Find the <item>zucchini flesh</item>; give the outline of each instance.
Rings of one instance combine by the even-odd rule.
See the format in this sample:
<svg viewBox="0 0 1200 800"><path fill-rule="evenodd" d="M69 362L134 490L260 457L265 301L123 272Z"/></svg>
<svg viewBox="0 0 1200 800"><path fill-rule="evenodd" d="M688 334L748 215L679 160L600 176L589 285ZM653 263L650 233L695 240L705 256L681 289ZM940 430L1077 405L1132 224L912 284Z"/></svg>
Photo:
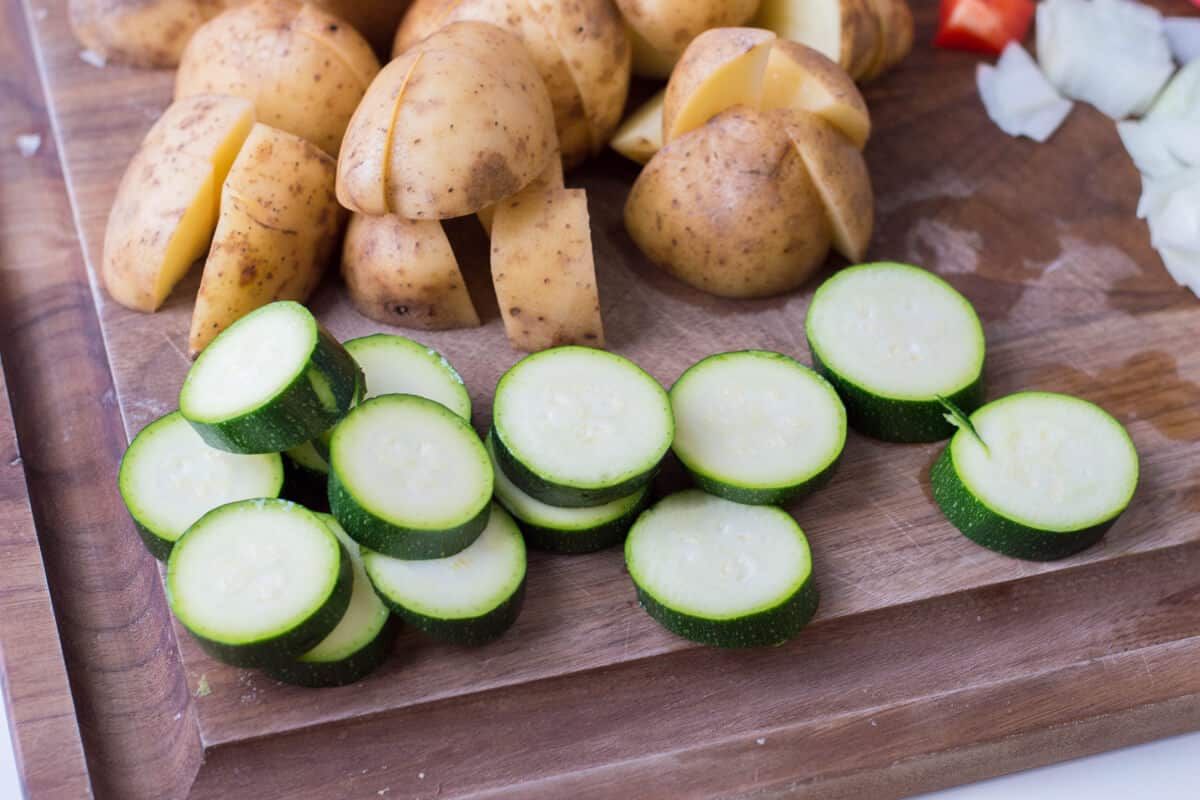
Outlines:
<svg viewBox="0 0 1200 800"><path fill-rule="evenodd" d="M806 537L791 516L777 507L739 504L690 489L667 497L641 515L630 532L625 545L626 564L641 603L650 616L672 632L699 643L724 647L743 647L779 644L793 637L815 614L819 596L812 578L812 560Z"/></svg>
<svg viewBox="0 0 1200 800"><path fill-rule="evenodd" d="M548 505L525 493L508 478L495 460L493 438L490 434L484 443L493 459L496 499L519 521L526 543L533 548L563 554L577 554L593 552L612 546L622 541L633 522L649 500L650 486L644 486L631 495L600 506L581 508L565 508Z"/></svg>
<svg viewBox="0 0 1200 800"><path fill-rule="evenodd" d="M474 543L458 554L443 559L408 561L389 557L379 553L365 552L363 558L365 569L375 589L389 607L404 620L432 637L458 644L472 645L494 640L510 627L518 615L523 600L526 570L526 551L521 532L512 518L500 506L492 505L486 528Z"/></svg>
<svg viewBox="0 0 1200 800"><path fill-rule="evenodd" d="M698 485L707 492L737 502L752 504L785 504L820 487L830 479L844 447L846 436L846 412L838 394L826 380L790 357L768 351L741 351L708 356L685 371L669 392L677 427L673 450Z"/></svg>
<svg viewBox="0 0 1200 800"><path fill-rule="evenodd" d="M268 666L295 659L314 647L333 631L349 604L352 591L351 559L334 534L313 513L291 502L274 499L253 499L227 504L208 513L190 528L174 547L168 561L166 582L169 604L174 614L212 657L238 667Z"/></svg>
<svg viewBox="0 0 1200 800"><path fill-rule="evenodd" d="M268 674L283 682L314 688L343 685L360 680L381 664L389 653L397 628L388 609L374 591L362 565L360 548L345 532L330 514L317 514L337 537L349 555L352 563L353 581L350 603L337 626L320 643L294 661L275 664L267 668Z"/></svg>
<svg viewBox="0 0 1200 800"><path fill-rule="evenodd" d="M939 397L947 398L968 413L982 404L985 340L979 317L968 301L940 277L918 267L893 263L875 263L848 268L831 277L816 291L807 313L805 330L816 368L835 387L845 403L850 426L867 435L887 441L922 442L943 440L954 433L954 427L946 421Z"/></svg>
<svg viewBox="0 0 1200 800"><path fill-rule="evenodd" d="M471 419L471 400L462 378L445 357L435 350L403 336L384 334L376 334L349 340L343 344L364 371L369 398L385 394L410 394L424 397L439 403L466 420Z"/></svg>
<svg viewBox="0 0 1200 800"><path fill-rule="evenodd" d="M393 394L373 398L356 407L335 430L331 443L330 508L351 537L368 549L398 558L435 559L450 556L468 547L486 527L493 488L493 472L484 446L468 423L440 404L419 396Z"/></svg>
<svg viewBox="0 0 1200 800"><path fill-rule="evenodd" d="M147 549L159 560L166 560L176 542L190 526L210 510L233 501L261 497L278 497L283 485L285 470L278 454L242 455L230 453L210 447L176 410L147 425L133 440L122 458L119 475L119 488L123 500Z"/></svg>
<svg viewBox="0 0 1200 800"><path fill-rule="evenodd" d="M499 380L493 406L493 433L497 460L509 478L526 493L548 504L567 508L601 505L630 495L651 481L672 441L675 428L668 397L660 385L637 365L615 354L589 348L572 346L545 350L522 359Z"/></svg>
<svg viewBox="0 0 1200 800"><path fill-rule="evenodd" d="M1053 393L1023 392L999 399L977 410L969 419L984 444L966 429L955 435L931 470L933 497L947 518L967 537L984 546L1010 556L1032 560L1052 560L1073 554L1097 542L1127 507L1138 484L1138 454L1124 427L1104 410L1085 400Z"/></svg>
<svg viewBox="0 0 1200 800"><path fill-rule="evenodd" d="M251 312L222 332L202 353L190 369L180 393L180 412L211 446L237 453L280 452L297 446L331 428L350 410L362 373L348 352L322 327L302 304L281 300Z"/></svg>

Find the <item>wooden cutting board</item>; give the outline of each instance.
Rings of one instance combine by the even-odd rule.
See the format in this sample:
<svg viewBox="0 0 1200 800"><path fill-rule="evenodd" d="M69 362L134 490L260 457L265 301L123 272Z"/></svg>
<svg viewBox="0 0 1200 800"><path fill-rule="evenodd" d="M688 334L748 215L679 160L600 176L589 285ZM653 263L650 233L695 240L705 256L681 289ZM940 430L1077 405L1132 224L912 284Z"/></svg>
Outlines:
<svg viewBox="0 0 1200 800"><path fill-rule="evenodd" d="M531 556L526 609L509 635L481 649L451 648L405 633L386 667L354 687L317 691L297 689L208 660L166 612L154 562L137 550L132 525L115 510L115 467L87 473L105 525L94 532L95 561L75 563L60 519L41 533L63 565L55 602L85 614L71 578L111 582L88 596L90 618L62 626L91 768L98 793L118 797L369 797L499 795L519 797L719 795L898 796L1200 726L1200 457L1200 306L1164 272L1134 211L1140 184L1109 120L1081 106L1047 146L1006 137L987 120L975 94L973 57L928 49L937 6L918 2L918 46L904 66L866 89L876 130L867 152L877 193L878 223L871 258L909 261L938 271L974 301L987 328L989 396L1036 388L1077 394L1104 405L1128 426L1142 457L1142 482L1132 508L1097 548L1062 562L1032 565L979 549L947 524L929 499L928 469L940 446L896 446L851 435L840 472L828 488L792 509L811 540L823 604L814 625L790 645L749 653L701 649L666 633L639 610L618 550L582 557ZM82 60L66 23L65 0L27 0L22 20L11 0L8 19L28 24L72 218L88 269L57 264L85 306L65 308L97 372L78 379L102 394L94 408L77 396L63 402L107 432L118 410L127 437L176 405L196 276L154 316L129 312L110 301L94 279L109 205L126 161L170 97L171 74L94 66ZM637 168L609 153L567 178L587 190L608 346L640 363L666 385L704 354L748 347L775 349L809 360L801 326L812 287L785 297L751 302L722 301L687 289L646 263L623 231L620 209ZM452 226L485 326L478 330L414 335L451 359L472 389L478 428L485 428L495 381L520 355L509 350L487 281L486 242L471 219ZM332 276L310 305L334 333L343 339L382 329L354 312ZM29 370L18 394L32 398L45 382ZM33 330L19 331L23 347L50 348ZM67 491L49 480L32 482L34 495ZM658 491L681 485L677 470L667 468Z"/></svg>

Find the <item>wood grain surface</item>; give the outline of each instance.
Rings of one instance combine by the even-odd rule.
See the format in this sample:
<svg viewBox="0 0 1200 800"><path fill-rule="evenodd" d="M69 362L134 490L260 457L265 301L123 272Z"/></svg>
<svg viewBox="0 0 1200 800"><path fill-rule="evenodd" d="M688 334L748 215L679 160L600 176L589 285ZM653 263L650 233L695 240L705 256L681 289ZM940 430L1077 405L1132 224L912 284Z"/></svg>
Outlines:
<svg viewBox="0 0 1200 800"><path fill-rule="evenodd" d="M1007 138L986 119L975 93L973 57L919 47L900 69L866 89L877 131L867 151L878 196L878 227L871 257L911 261L941 272L977 305L987 327L990 396L1032 387L1078 394L1104 405L1128 426L1142 456L1142 482L1133 506L1099 546L1067 561L1041 565L1010 560L974 546L945 522L929 499L927 472L940 447L886 445L851 435L842 468L829 488L792 509L811 539L824 604L813 627L789 646L751 653L713 652L670 636L639 611L618 550L580 558L532 556L525 612L509 635L479 650L452 649L406 633L386 667L356 686L308 692L214 663L168 618L154 562L144 555L115 493L115 467L125 440L176 404L196 275L177 290L160 313L146 316L117 307L92 283L109 206L124 164L169 98L171 76L84 63L65 23L65 0L29 1L23 21L16 0L7 0L9 32L28 23L48 102L49 122L37 116L35 60L18 52L15 73L29 83L30 125L41 125L47 139L24 185L5 192L6 240L24 259L4 285L7 360L33 501L96 793L113 797L203 797L594 796L739 794L894 797L1200 726L1200 619L1195 601L1200 595L1200 357L1197 301L1167 277L1133 213L1141 185L1110 121L1080 106L1048 146ZM666 385L703 354L746 347L777 349L808 361L802 323L812 288L772 301L730 302L692 292L645 263L622 229L621 206L636 169L610 153L567 178L588 189L599 284L609 346L639 362ZM495 381L519 356L509 350L487 281L486 243L471 219L450 227L486 326L481 330L417 335L446 354L466 378L483 429ZM332 275L311 305L334 333L344 338L381 329L353 312ZM937 5L917 3L918 43L929 41ZM680 485L678 470L667 469L657 491ZM212 694L193 696L202 679Z"/></svg>

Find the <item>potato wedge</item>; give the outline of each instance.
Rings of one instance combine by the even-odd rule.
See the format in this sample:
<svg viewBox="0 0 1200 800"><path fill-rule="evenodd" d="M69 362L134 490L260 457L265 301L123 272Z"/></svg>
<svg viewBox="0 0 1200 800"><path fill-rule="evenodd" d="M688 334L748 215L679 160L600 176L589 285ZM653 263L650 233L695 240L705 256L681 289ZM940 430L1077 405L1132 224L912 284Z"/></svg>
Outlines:
<svg viewBox="0 0 1200 800"><path fill-rule="evenodd" d="M236 4L241 0L70 0L68 8L71 27L78 41L86 48L103 56L110 62L139 67L162 68L176 66L187 43L198 28L225 8Z"/></svg>
<svg viewBox="0 0 1200 800"><path fill-rule="evenodd" d="M881 38L882 44L877 62L863 77L868 80L875 78L900 63L911 52L914 36L914 19L906 0L868 0L868 4L880 23Z"/></svg>
<svg viewBox="0 0 1200 800"><path fill-rule="evenodd" d="M611 147L622 155L640 164L645 164L662 146L663 124L663 111L665 96L665 89L658 92L627 117L618 130L610 143Z"/></svg>
<svg viewBox="0 0 1200 800"><path fill-rule="evenodd" d="M777 39L768 60L761 106L765 110L789 108L815 113L824 118L844 134L861 150L869 138L871 126L869 111L863 98L857 87L844 70L813 48L783 39Z"/></svg>
<svg viewBox="0 0 1200 800"><path fill-rule="evenodd" d="M868 0L763 0L754 19L753 25L774 31L779 37L812 47L842 67L854 80L862 77L875 61L876 55L882 45L879 21L868 5Z"/></svg>
<svg viewBox="0 0 1200 800"><path fill-rule="evenodd" d="M527 0L417 0L410 8L396 34L393 50L394 56L399 56L418 42L445 26L457 21L473 21L486 22L508 30L521 40L546 86L554 112L556 129L565 167L570 168L582 162L593 150L591 129L583 98L558 43L531 9ZM621 93L622 102L629 82L626 76Z"/></svg>
<svg viewBox="0 0 1200 800"><path fill-rule="evenodd" d="M666 143L699 127L718 114L737 104L754 110L760 106L765 70L775 37L770 31L754 28L719 28L700 33L686 49L675 68L667 85L664 103L662 141Z"/></svg>
<svg viewBox="0 0 1200 800"><path fill-rule="evenodd" d="M799 287L824 261L831 241L831 229L823 203L796 148L773 116L737 106L714 118L703 126L665 145L644 168L628 198L624 213L626 229L648 258L681 280L704 291L727 297L763 297Z"/></svg>
<svg viewBox="0 0 1200 800"><path fill-rule="evenodd" d="M367 87L379 69L379 63L367 41L344 21L310 4L301 5L293 0L256 0L250 4L224 12L197 30L183 53L175 81L175 99L198 94L216 93L244 97L254 103L258 121L305 138L336 157L347 125Z"/></svg>
<svg viewBox="0 0 1200 800"><path fill-rule="evenodd" d="M225 178L221 193L220 213L196 300L189 338L189 351L193 357L230 324L251 311L276 300L306 301L317 285L335 247L344 217L334 195L335 162L327 153L302 138L260 123L255 125Z"/></svg>
<svg viewBox="0 0 1200 800"><path fill-rule="evenodd" d="M118 188L106 228L100 274L108 293L118 302L131 309L148 312L156 311L195 261L205 254L217 223L220 187L254 123L253 104L241 98L199 95L186 98L170 105L150 130L127 167Z"/></svg>
<svg viewBox="0 0 1200 800"><path fill-rule="evenodd" d="M380 72L348 126L344 153L338 164L338 198L350 210L371 215L397 214L409 219L443 219L471 214L523 188L543 171L558 151L550 98L524 46L513 34L489 24L465 21L448 25L414 46Z"/></svg>
<svg viewBox="0 0 1200 800"><path fill-rule="evenodd" d="M510 344L517 350L532 351L570 344L604 347L604 338L594 268L586 194L582 189L528 189L498 204L492 235L491 265L493 281Z"/></svg>
<svg viewBox="0 0 1200 800"><path fill-rule="evenodd" d="M343 246L341 267L351 301L362 314L376 321L401 327L425 330L439 330L480 326L480 320L471 300L454 254L440 222L435 220L413 221L393 215L374 217L356 214L351 218Z"/></svg>
<svg viewBox="0 0 1200 800"><path fill-rule="evenodd" d="M534 191L565 188L563 168L561 159L551 159L542 173L522 191ZM492 227L496 208L498 204L505 201L502 200L481 210L477 214L478 219L486 232L491 235Z"/></svg>
<svg viewBox="0 0 1200 800"><path fill-rule="evenodd" d="M635 74L651 78L666 78L692 40L701 33L712 28L740 26L746 24L755 13L760 0L616 0L617 8L634 34L631 38L633 49L633 69Z"/></svg>
<svg viewBox="0 0 1200 800"><path fill-rule="evenodd" d="M632 50L621 19L609 0L576 0L570 3L559 0L526 0L542 25L559 46L569 72L577 87L590 128L592 152L596 153L604 148L618 125L626 102L631 74Z"/></svg>
<svg viewBox="0 0 1200 800"><path fill-rule="evenodd" d="M781 110L775 112L800 155L826 210L831 228L833 249L852 263L862 262L866 255L874 227L874 197L868 169L862 154L847 138L820 116L805 111Z"/></svg>

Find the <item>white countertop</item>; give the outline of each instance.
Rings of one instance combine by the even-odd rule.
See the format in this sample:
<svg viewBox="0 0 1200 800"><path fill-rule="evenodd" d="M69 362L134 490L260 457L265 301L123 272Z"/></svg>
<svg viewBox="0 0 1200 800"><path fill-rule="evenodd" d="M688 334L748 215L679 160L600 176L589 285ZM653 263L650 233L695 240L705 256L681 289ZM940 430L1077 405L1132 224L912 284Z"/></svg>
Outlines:
<svg viewBox="0 0 1200 800"><path fill-rule="evenodd" d="M920 800L1077 800L1197 800L1200 796L1200 732L1198 732L990 780L922 796ZM20 798L20 792L4 703L0 701L0 798Z"/></svg>

